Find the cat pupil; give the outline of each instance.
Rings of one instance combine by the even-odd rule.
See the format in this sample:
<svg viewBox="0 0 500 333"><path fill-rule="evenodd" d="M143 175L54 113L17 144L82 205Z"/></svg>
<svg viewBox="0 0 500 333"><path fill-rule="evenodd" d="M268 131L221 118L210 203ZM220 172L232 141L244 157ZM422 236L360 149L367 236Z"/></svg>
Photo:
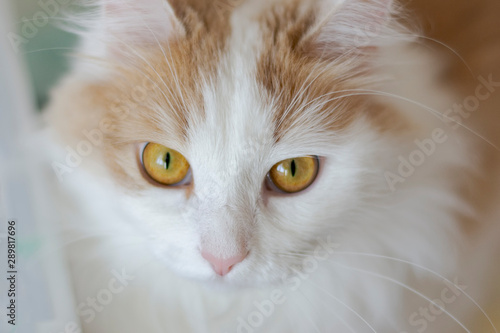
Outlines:
<svg viewBox="0 0 500 333"><path fill-rule="evenodd" d="M295 160L292 160L291 165L291 169L292 177L294 177L296 173L296 165Z"/></svg>
<svg viewBox="0 0 500 333"><path fill-rule="evenodd" d="M171 156L169 152L166 155L165 161L166 167L166 169L169 169L170 164L171 160Z"/></svg>

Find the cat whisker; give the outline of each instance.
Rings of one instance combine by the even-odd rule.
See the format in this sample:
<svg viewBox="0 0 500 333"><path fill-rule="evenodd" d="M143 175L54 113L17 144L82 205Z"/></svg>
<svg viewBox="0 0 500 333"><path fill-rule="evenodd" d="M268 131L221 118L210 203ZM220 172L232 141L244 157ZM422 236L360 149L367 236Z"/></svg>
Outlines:
<svg viewBox="0 0 500 333"><path fill-rule="evenodd" d="M315 65L304 81L301 87L290 104L288 106L281 118L278 126L280 126L289 113L295 106L298 100L303 97L304 94L315 81L324 73L329 69L326 65L307 86L308 87L305 86L311 76L315 71L321 64L319 62L315 64Z"/></svg>
<svg viewBox="0 0 500 333"><path fill-rule="evenodd" d="M436 39L424 35L408 33L409 34L404 34L396 35L398 34L393 34L389 36L378 35L377 38L384 38L393 40L399 36L403 40L412 41L413 43L417 43L422 45L424 44L421 40L425 40L430 41L439 45L445 48L458 58L467 69L471 76L476 77L472 69L468 63L457 51L447 44ZM346 54L349 54L357 48L353 48L343 54L340 58Z"/></svg>
<svg viewBox="0 0 500 333"><path fill-rule="evenodd" d="M431 269L415 263L402 259L388 256L384 255L365 253L355 252L350 252L336 251L333 255L347 255L362 256L390 260L394 262L403 263L420 269L430 273L448 283L456 288L477 307L488 321L496 333L498 333L498 331L491 319L482 307L465 291L450 280L438 273ZM314 254L311 250L310 254L298 253L281 253L278 255L283 256L303 258L308 258L314 255Z"/></svg>
<svg viewBox="0 0 500 333"><path fill-rule="evenodd" d="M168 61L165 51L158 39L157 36L151 28L143 18L141 15L141 20L142 22L147 28L150 32L154 38L159 47L163 54L166 63L173 78L183 105L186 105L186 102L180 86L180 83L176 72L175 74L170 63L173 62L170 46L169 49L168 47L171 62ZM130 7L131 8L132 8L129 4L125 3L125 5Z"/></svg>
<svg viewBox="0 0 500 333"><path fill-rule="evenodd" d="M319 329L314 321L307 313L304 308L301 304L300 302L296 302L296 304L302 311L301 310L301 315L306 317L309 322L311 323L314 328L316 332L321 333L320 329ZM304 295L303 292L302 295Z"/></svg>
<svg viewBox="0 0 500 333"><path fill-rule="evenodd" d="M153 84L155 89L161 93L165 99L165 101L175 113L176 116L179 117L178 108L173 105L171 100L154 80L139 67L134 65L134 69L139 73L146 79ZM101 66L105 64L111 68L115 68L119 67L119 66L109 61L107 61L101 58L89 57L91 56L77 54L78 57L88 60L92 60L92 62ZM171 96L173 96L172 92L167 88ZM175 103L179 104L178 100L174 100Z"/></svg>
<svg viewBox="0 0 500 333"><path fill-rule="evenodd" d="M294 324L293 324L296 320L297 319L297 315L295 315L290 311L285 311L284 314L288 319L288 322L291 323L291 327L293 327Z"/></svg>
<svg viewBox="0 0 500 333"><path fill-rule="evenodd" d="M343 90L330 93L323 96L323 98L329 95L336 94L344 92L358 92L334 97L330 99L323 101L321 105L329 103L333 101L349 97L360 96L378 96L389 97L401 100L417 106L422 108L426 110L433 115L442 120L448 120L453 123L460 126L477 137L481 139L488 144L494 148L498 151L500 151L500 148L493 143L492 142L469 127L454 119L444 114L439 113L438 111L432 108L421 103L402 96L381 91L365 89L351 89L347 90ZM308 107L319 99L315 99L307 104L302 108Z"/></svg>
<svg viewBox="0 0 500 333"><path fill-rule="evenodd" d="M297 257L301 257L308 258L315 254L313 254L312 251L310 255L306 254L294 253L278 253L276 254L280 256Z"/></svg>
<svg viewBox="0 0 500 333"><path fill-rule="evenodd" d="M332 294L328 291L323 288L319 287L319 286L308 279L304 280L308 282L309 282L310 285L325 293L326 294L331 297L340 304L352 313L361 320L364 324L368 326L372 332L377 333L377 332L367 320L363 318L360 314L347 304L339 299L339 298Z"/></svg>
<svg viewBox="0 0 500 333"><path fill-rule="evenodd" d="M417 290L397 280L385 275L359 268L349 266L335 262L331 262L335 265L339 267L373 276L392 283L400 286L418 296L424 299L438 308L442 311L447 315L460 326L468 333L470 333L469 329L460 321L456 317L443 307L438 304L434 301Z"/></svg>
<svg viewBox="0 0 500 333"><path fill-rule="evenodd" d="M409 34L411 35L407 35L405 39L408 37L412 37L418 39L422 39L430 41L442 46L448 50L456 56L463 64L467 69L473 78L475 75L472 69L468 63L457 51L447 44L436 39L422 35L416 34ZM406 36L402 35L404 39L404 37Z"/></svg>
<svg viewBox="0 0 500 333"><path fill-rule="evenodd" d="M46 18L49 21L61 21L65 23L74 23L72 22L68 18L62 17L51 16ZM17 21L12 24L14 25L18 25L25 24L25 22L36 22L40 20L38 19L33 18L31 19L25 18L21 21ZM54 25L52 26L56 26L56 27L58 26Z"/></svg>
<svg viewBox="0 0 500 333"><path fill-rule="evenodd" d="M331 311L332 314L346 327L347 327L350 332L355 333L354 329L349 325L349 323L340 316L334 311ZM313 306L318 305L311 300L307 297L307 296L302 290L298 289L298 290L306 300L308 300ZM329 304L328 304L320 299L319 299L328 309Z"/></svg>
<svg viewBox="0 0 500 333"><path fill-rule="evenodd" d="M363 256L377 258L385 259L401 263L404 263L423 270L432 274L452 285L471 301L482 313L489 322L496 333L498 333L497 329L494 325L491 319L480 305L466 292L461 288L447 278L431 269L427 268L423 266L406 260L388 256L384 255L354 252L345 252L339 251L341 252L335 252L335 254L353 255L358 256Z"/></svg>
<svg viewBox="0 0 500 333"><path fill-rule="evenodd" d="M168 91L175 103L179 106L179 101L170 89L166 83L153 66L132 47L127 43L115 36L111 36L116 40L127 47L134 55L138 57L146 63L155 73L162 82L164 86ZM154 81L136 66L133 66L138 70L144 75L155 85L165 98L165 100L169 105L176 113L179 118L178 109L171 104L171 99L166 96L162 89L160 89ZM178 88L179 95L182 99L183 104L185 101L180 88L179 81L177 75L173 71L170 63L167 60L166 63L169 68L171 73L174 78L175 83ZM161 45L156 35L141 15L140 18L142 22L147 28L151 33L157 42L164 55L165 55L164 49ZM123 5L129 7L130 11L134 11L131 5L127 3L123 3ZM60 19L63 21L67 21L68 20ZM72 22L68 21L68 23L74 23Z"/></svg>
<svg viewBox="0 0 500 333"><path fill-rule="evenodd" d="M293 109L296 105L299 100L304 98L305 93L318 78L332 68L332 66L327 66L321 62L317 62L304 81L304 82L292 101L285 110L278 123L278 128L281 128L284 121L288 115ZM343 59L348 57L355 49L350 49L337 58L334 63L341 62ZM343 77L337 77L337 80L340 82L344 79L351 77L355 75L355 73L348 73ZM309 80L318 67L323 67L309 83L306 87L306 84Z"/></svg>
<svg viewBox="0 0 500 333"><path fill-rule="evenodd" d="M117 236L116 232L111 232L109 233L102 233L88 234L81 236L65 240L65 241L60 243L57 247L49 247L50 251L49 250L50 254L54 253L58 251L61 251L66 248L76 244L82 242L104 238L118 237ZM143 240L135 240L125 245L135 244L139 245ZM67 236L61 235L62 233L58 236L58 233L54 234L54 237L61 239L68 238ZM41 251L42 254L45 251ZM126 236L129 237L131 236Z"/></svg>
<svg viewBox="0 0 500 333"><path fill-rule="evenodd" d="M52 48L46 48L22 52L23 55L27 55L36 53L40 52L57 51L73 51L74 49L70 47L54 47Z"/></svg>
<svg viewBox="0 0 500 333"><path fill-rule="evenodd" d="M38 52L50 51L57 50L74 50L74 48L68 48L50 48L31 51L25 52L22 54L30 54ZM145 61L150 68L156 73L165 86L166 89L169 90L169 88L161 77L150 63L136 52L134 52L136 56L140 57L144 61ZM166 102L170 104L170 106L174 111L178 109L173 107L170 103L170 100L149 76L147 77L150 81L157 86L159 91L162 92L165 98ZM163 48L159 42L156 36L147 23L142 20L147 28L150 30L157 42L166 58L166 56ZM176 86L179 86L179 82L177 76L173 72L170 63L166 62L175 80ZM56 20L61 21L67 23L73 23L66 18L60 17L51 17L50 20ZM118 41L126 46L133 51L135 50L129 45L123 41L115 37ZM181 97L183 102L185 102L181 91L179 87L179 93ZM34 19L30 20L24 20L27 21L34 21ZM24 22L18 22L19 25ZM172 96L174 95L169 91ZM129 6L131 5L125 4L123 4ZM144 74L145 76L144 72L140 71Z"/></svg>
<svg viewBox="0 0 500 333"><path fill-rule="evenodd" d="M175 102L177 103L177 106L179 106L179 100L175 96L164 80L158 72L150 62L141 55L133 48L125 42L116 37L113 37L116 39L120 42L124 44L127 48L129 48L132 53L140 59L145 62L145 63L157 76L161 81L172 97L175 98ZM165 95L163 91L160 88L160 90L165 98L167 103L169 103L170 106L178 116L178 108L174 108L171 103L169 98Z"/></svg>

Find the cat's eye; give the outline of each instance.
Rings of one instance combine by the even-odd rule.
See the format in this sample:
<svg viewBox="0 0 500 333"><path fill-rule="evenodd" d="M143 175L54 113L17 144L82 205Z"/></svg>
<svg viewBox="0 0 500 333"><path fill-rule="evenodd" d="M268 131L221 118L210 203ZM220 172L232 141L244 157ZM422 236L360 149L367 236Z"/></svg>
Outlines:
<svg viewBox="0 0 500 333"><path fill-rule="evenodd" d="M279 190L286 193L296 193L304 190L310 186L316 179L319 169L319 159L315 156L307 156L309 157L304 157L289 159L280 162L273 166L268 175L268 180Z"/></svg>
<svg viewBox="0 0 500 333"><path fill-rule="evenodd" d="M170 186L182 184L189 175L190 167L189 163L183 155L176 151L159 144L153 143L148 143L143 151L142 160L143 165L146 172L153 180L161 184Z"/></svg>

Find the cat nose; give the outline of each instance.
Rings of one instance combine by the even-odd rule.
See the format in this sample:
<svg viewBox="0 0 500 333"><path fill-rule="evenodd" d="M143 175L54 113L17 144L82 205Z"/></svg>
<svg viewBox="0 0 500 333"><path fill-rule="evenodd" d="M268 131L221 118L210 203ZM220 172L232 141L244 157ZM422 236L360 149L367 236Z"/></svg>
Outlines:
<svg viewBox="0 0 500 333"><path fill-rule="evenodd" d="M206 251L201 252L203 258L211 264L213 269L219 276L223 276L228 274L235 265L243 261L247 256L248 252L241 254L225 259L217 257Z"/></svg>

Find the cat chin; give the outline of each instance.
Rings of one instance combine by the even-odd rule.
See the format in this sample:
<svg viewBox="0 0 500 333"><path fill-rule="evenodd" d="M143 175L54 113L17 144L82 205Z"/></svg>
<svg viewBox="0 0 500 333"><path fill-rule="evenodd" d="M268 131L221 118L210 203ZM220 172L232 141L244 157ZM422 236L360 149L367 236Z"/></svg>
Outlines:
<svg viewBox="0 0 500 333"><path fill-rule="evenodd" d="M215 275L207 279L195 278L186 276L182 276L207 288L217 292L223 292L239 291L257 288L261 289L264 288L275 288L280 287L285 285L285 279L275 279L265 280L258 278L253 279L250 277L246 278L234 277L230 276L222 277Z"/></svg>
<svg viewBox="0 0 500 333"><path fill-rule="evenodd" d="M187 272L176 269L172 269L170 265L165 265L165 268L170 271L176 276L181 279L193 282L200 286L216 291L225 292L243 290L251 288L271 286L279 285L281 281L266 281L264 282L260 279L252 279L252 277L247 276L243 277L239 275L233 275L229 274L225 276L220 276L214 273L205 274L205 272L198 274L191 272Z"/></svg>
<svg viewBox="0 0 500 333"><path fill-rule="evenodd" d="M271 283L268 285L257 282L258 281L242 280L237 278L233 279L230 277L224 277L214 276L213 278L206 280L194 280L198 283L214 291L219 292L225 292L238 291L255 288L259 288L277 285L280 285L277 283L273 284Z"/></svg>

